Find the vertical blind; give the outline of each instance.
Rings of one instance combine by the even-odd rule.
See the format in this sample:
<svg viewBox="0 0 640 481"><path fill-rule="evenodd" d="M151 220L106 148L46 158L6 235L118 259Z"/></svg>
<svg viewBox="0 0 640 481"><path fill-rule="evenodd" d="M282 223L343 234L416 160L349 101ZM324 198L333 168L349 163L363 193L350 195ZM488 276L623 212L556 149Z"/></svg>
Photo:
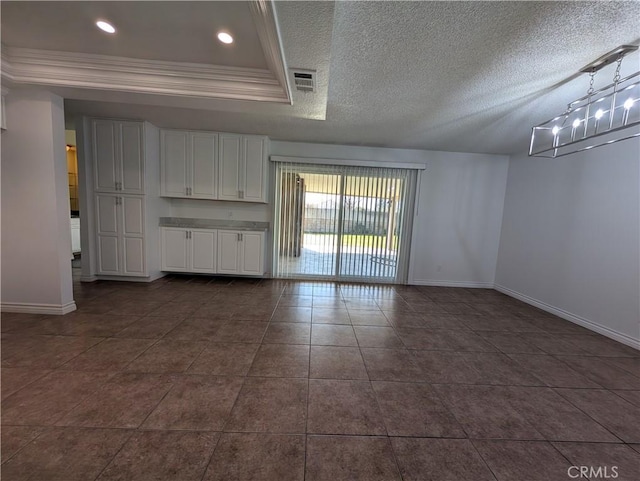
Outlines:
<svg viewBox="0 0 640 481"><path fill-rule="evenodd" d="M399 282L406 273L407 251L416 175L414 170L406 169L281 162L277 164L274 263L277 277L337 279L388 282Z"/></svg>

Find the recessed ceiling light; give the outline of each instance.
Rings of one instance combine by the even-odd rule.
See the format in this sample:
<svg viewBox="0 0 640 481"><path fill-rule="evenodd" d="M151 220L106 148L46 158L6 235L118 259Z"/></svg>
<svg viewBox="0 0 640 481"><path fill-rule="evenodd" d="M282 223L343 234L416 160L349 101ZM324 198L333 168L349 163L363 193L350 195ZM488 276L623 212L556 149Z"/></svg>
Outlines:
<svg viewBox="0 0 640 481"><path fill-rule="evenodd" d="M229 33L225 32L219 32L217 35L218 38L222 43L229 44L233 43L234 39L233 38Z"/></svg>
<svg viewBox="0 0 640 481"><path fill-rule="evenodd" d="M104 32L111 33L109 34L115 33L116 30L114 26L107 22L102 20L96 22L97 27L104 31Z"/></svg>

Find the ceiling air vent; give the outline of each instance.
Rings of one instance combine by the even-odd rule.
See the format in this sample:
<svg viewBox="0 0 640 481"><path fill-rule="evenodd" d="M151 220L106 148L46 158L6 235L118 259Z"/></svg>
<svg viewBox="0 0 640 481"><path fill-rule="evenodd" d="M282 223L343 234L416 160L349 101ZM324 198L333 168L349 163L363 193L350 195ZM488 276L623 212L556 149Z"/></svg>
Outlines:
<svg viewBox="0 0 640 481"><path fill-rule="evenodd" d="M306 92L315 92L315 71L309 70L293 70L293 74L294 84L297 91Z"/></svg>

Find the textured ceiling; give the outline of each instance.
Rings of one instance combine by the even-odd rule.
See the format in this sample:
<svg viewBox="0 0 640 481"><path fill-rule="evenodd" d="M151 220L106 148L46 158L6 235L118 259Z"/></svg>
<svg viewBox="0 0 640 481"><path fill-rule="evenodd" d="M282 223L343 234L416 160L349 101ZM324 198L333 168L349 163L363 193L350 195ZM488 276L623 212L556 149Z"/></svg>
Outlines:
<svg viewBox="0 0 640 481"><path fill-rule="evenodd" d="M546 103L542 98L548 89L568 78L590 61L622 43L636 42L640 36L640 7L638 3L604 2L381 2L377 3L340 3L336 4L329 99L327 118L338 123L354 122L351 133L363 143L371 144L392 142L402 147L488 152L510 152L524 149L526 137L532 124L562 112L569 97L581 95L586 91L586 83L577 81L565 92L569 95L557 103ZM523 117L516 109L527 113Z"/></svg>
<svg viewBox="0 0 640 481"><path fill-rule="evenodd" d="M564 111L567 102L586 93L589 77L575 75L581 67L620 44L640 42L640 4L636 2L553 2L285 2L277 4L284 51L289 66L317 69L321 86L320 93L294 97L294 106L256 106L250 103L205 104L187 99L109 97L116 103L76 100L67 102L69 112L146 118L160 126L260 133L284 140L490 153L512 153L526 150L531 126ZM625 72L640 68L637 53L624 60ZM608 84L614 73L610 66L596 77L596 84ZM148 106L134 105L131 101L152 104ZM313 120L323 118L326 99L326 120Z"/></svg>
<svg viewBox="0 0 640 481"><path fill-rule="evenodd" d="M83 53L88 53L145 59L199 63L252 68L266 68L264 54L255 29L247 2L185 1L121 1L33 2L27 1L15 2L1 1L2 23L2 44L10 46ZM115 35L105 34L96 28L95 22L100 19L108 20L118 29ZM236 41L230 45L221 44L215 37L219 30L224 30L234 35Z"/></svg>

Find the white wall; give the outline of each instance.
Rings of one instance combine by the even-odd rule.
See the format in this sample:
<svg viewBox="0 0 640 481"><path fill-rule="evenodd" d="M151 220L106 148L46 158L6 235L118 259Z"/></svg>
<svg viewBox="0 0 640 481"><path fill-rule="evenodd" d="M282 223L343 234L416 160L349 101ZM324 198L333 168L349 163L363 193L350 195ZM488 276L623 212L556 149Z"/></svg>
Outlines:
<svg viewBox="0 0 640 481"><path fill-rule="evenodd" d="M422 171L417 201L417 214L414 220L414 229L410 259L409 283L414 284L464 286L493 286L501 226L508 162L508 157L504 156L351 146L271 141L271 155L394 162L426 163L426 170Z"/></svg>
<svg viewBox="0 0 640 481"><path fill-rule="evenodd" d="M640 348L640 193L640 140L635 139L556 159L529 158L525 155L511 157L510 162L496 280L498 288L623 342Z"/></svg>
<svg viewBox="0 0 640 481"><path fill-rule="evenodd" d="M176 217L233 220L240 220L264 222L270 221L272 208L270 204L260 204L241 202L218 201L183 199L171 199L171 216Z"/></svg>
<svg viewBox="0 0 640 481"><path fill-rule="evenodd" d="M9 129L2 134L1 192L2 210L2 284L1 291L3 311L35 312L61 314L75 309L72 292L70 214L64 128L63 99L48 92L12 90L6 98L6 111Z"/></svg>
<svg viewBox="0 0 640 481"><path fill-rule="evenodd" d="M435 152L430 152L427 167L421 177L417 210L414 222L414 235L412 243L410 282L417 284L482 287L493 287L498 251L508 165L508 158L504 156Z"/></svg>

